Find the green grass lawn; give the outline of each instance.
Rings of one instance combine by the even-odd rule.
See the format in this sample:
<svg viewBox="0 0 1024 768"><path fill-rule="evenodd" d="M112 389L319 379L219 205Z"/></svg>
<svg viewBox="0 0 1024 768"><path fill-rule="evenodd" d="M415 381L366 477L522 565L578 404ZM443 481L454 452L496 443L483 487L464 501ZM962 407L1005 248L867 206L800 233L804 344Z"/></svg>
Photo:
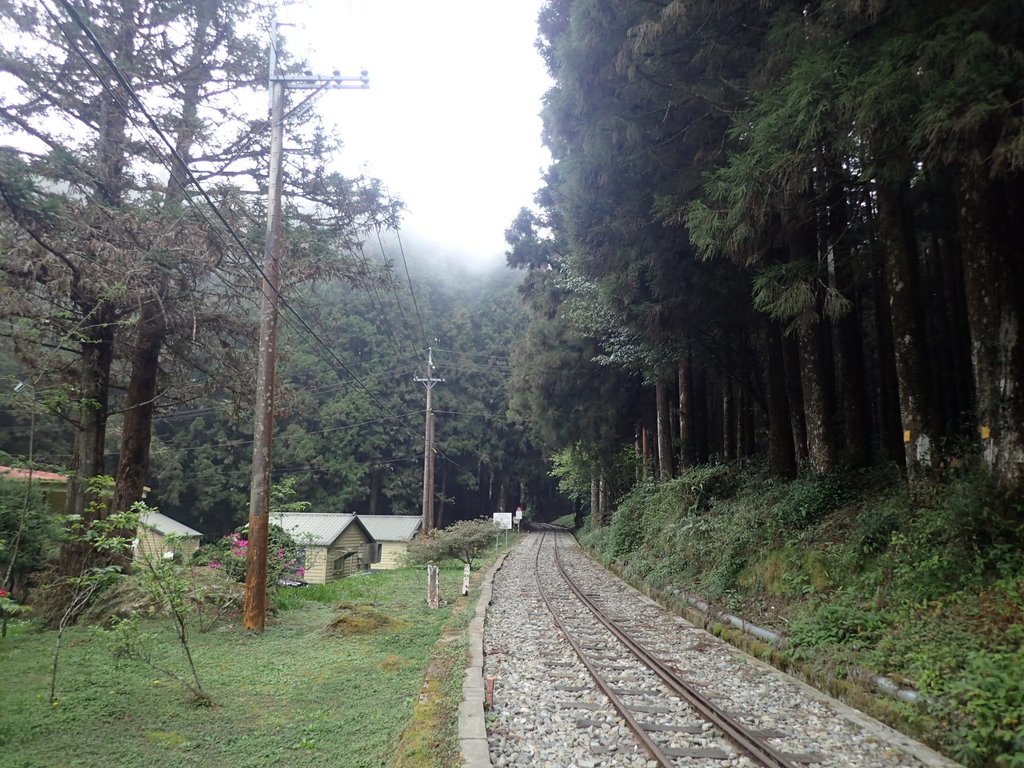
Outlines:
<svg viewBox="0 0 1024 768"><path fill-rule="evenodd" d="M197 706L177 683L136 662L115 663L105 641L95 629L78 626L66 632L60 665L57 704L50 706L48 696L54 634L16 627L0 645L0 765L4 768L107 768L192 766L236 768L251 766L327 766L347 768L391 765L398 738L411 717L430 654L450 615L461 586L461 568L452 566L441 571L442 608L432 611L425 606L426 581L424 569L405 569L352 578L323 587L290 590L282 595L280 611L269 622L263 635L245 637L237 623L193 636L192 648L203 683L213 702L211 707ZM353 634L328 628L342 603L355 610L371 608L393 622L391 626ZM185 673L169 624L151 619L144 628L158 635L158 661ZM359 613L346 627L361 621Z"/></svg>

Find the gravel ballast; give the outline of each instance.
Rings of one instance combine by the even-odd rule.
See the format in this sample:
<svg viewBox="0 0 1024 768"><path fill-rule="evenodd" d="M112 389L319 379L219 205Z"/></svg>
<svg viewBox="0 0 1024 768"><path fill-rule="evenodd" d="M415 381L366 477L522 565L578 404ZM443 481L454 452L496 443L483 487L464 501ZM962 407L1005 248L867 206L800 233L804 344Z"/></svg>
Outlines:
<svg viewBox="0 0 1024 768"><path fill-rule="evenodd" d="M548 596L571 615L585 651L600 667L638 720L643 721L660 743L687 755L674 758L678 766L754 766L753 762L694 713L626 650L614 644L605 628L590 625L555 571L551 542L556 539L563 563L583 589L630 635L676 669L709 698L749 728L769 735L771 746L793 757L794 763L815 768L914 768L957 765L925 746L748 655L657 605L589 559L567 533L548 533L537 569L534 564L542 534L532 532L509 554L496 574L484 629L484 676L494 675L493 707L486 715L487 742L492 766L550 766L554 768L593 768L597 766L653 766L657 764L646 755L556 625L538 592L537 570Z"/></svg>

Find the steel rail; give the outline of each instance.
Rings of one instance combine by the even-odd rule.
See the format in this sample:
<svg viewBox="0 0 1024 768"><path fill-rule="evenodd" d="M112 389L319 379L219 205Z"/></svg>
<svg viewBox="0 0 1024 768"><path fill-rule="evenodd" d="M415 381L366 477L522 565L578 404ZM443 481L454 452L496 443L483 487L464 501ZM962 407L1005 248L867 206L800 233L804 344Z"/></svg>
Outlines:
<svg viewBox="0 0 1024 768"><path fill-rule="evenodd" d="M633 732L651 758L664 768L674 768L675 763L647 733L626 706L622 700L612 689L608 682L588 659L584 650L565 626L543 587L540 579L539 566L540 553L548 531L543 531L535 556L535 574L539 593L557 627L573 648L601 691L610 701L615 709ZM557 560L557 545L555 545L556 558Z"/></svg>
<svg viewBox="0 0 1024 768"><path fill-rule="evenodd" d="M596 603L587 596L570 577L563 564L556 544L554 548L556 565L560 574L574 593L593 613L597 619L645 665L654 671L664 683L695 709L698 714L717 728L744 753L764 768L796 768L795 763L722 710L706 697L679 677L671 667L650 652L612 621Z"/></svg>

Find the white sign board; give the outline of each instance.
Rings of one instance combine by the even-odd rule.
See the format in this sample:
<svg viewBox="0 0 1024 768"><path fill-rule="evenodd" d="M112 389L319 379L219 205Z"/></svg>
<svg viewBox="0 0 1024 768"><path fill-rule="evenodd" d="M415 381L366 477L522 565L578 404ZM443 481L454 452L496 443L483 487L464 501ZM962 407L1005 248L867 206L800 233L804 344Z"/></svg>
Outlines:
<svg viewBox="0 0 1024 768"><path fill-rule="evenodd" d="M497 512L492 514L494 522L498 524L500 528L511 530L512 528L512 512Z"/></svg>
<svg viewBox="0 0 1024 768"><path fill-rule="evenodd" d="M514 518L517 523L521 521L523 517L523 510L517 507L514 513Z"/></svg>

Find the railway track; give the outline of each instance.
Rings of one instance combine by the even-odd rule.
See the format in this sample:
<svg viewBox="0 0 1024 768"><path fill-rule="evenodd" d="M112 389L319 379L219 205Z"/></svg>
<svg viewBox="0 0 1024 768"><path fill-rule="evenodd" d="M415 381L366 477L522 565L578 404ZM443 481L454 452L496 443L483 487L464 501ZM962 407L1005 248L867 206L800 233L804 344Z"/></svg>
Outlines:
<svg viewBox="0 0 1024 768"><path fill-rule="evenodd" d="M824 756L811 752L783 752L770 743L786 734L753 730L742 723L741 716L720 706L701 687L645 645L641 619L617 615L605 610L598 595L589 594L573 579L560 554L559 539L567 534L543 530L533 559L538 591L560 632L587 670L595 686L635 738L635 742L657 765L669 768L692 764L697 759L776 768L792 768L821 762ZM565 708L598 709L595 701L563 701ZM594 748L624 755L632 746L625 743ZM576 723L583 727L607 722L582 716ZM566 694L594 693L580 686L566 686ZM554 558L541 558L545 547L553 548ZM544 566L553 561L554 568Z"/></svg>

